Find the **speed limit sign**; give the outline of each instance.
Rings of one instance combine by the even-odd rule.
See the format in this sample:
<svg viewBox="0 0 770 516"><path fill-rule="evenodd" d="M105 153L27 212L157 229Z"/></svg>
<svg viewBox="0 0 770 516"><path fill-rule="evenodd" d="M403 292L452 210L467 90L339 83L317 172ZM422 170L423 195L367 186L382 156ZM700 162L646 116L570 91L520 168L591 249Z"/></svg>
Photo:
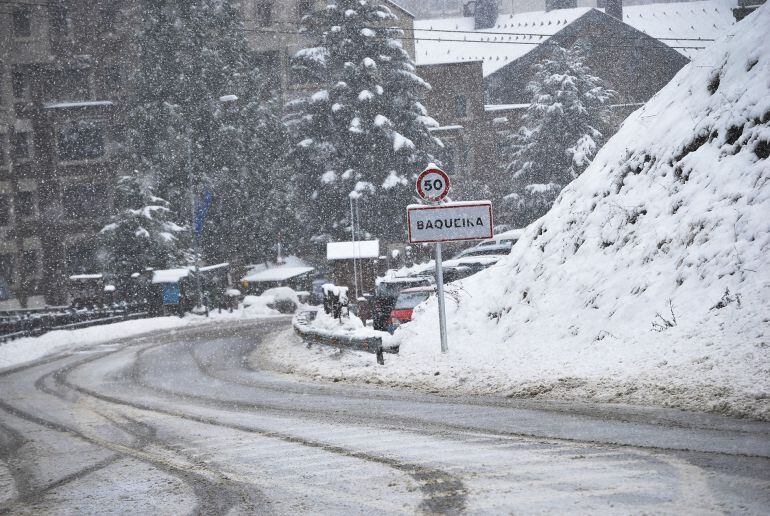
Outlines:
<svg viewBox="0 0 770 516"><path fill-rule="evenodd" d="M417 191L419 195L423 200L431 202L437 202L443 200L449 192L451 186L449 177L445 172L434 165L432 165L420 174L417 180Z"/></svg>

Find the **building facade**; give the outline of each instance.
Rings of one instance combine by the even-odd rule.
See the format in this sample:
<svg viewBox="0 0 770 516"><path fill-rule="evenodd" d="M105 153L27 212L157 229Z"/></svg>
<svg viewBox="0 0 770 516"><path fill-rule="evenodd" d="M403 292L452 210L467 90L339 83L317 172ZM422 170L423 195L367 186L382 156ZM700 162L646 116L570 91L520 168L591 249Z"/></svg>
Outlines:
<svg viewBox="0 0 770 516"><path fill-rule="evenodd" d="M119 2L107 0L95 8L87 2L21 2L9 4L0 16L0 137L0 279L9 285L21 304L43 298L52 304L65 301L60 295L62 279L92 266L95 249L92 239L110 212L114 169L114 153L111 148L118 139L126 45Z"/></svg>
<svg viewBox="0 0 770 516"><path fill-rule="evenodd" d="M0 292L11 291L17 299L12 303L0 298L0 307L67 303L65 280L70 275L97 271L96 236L112 212L117 164L124 133L127 91L135 64L136 2L112 0L20 0L3 4L0 13ZM298 33L300 19L311 9L324 6L327 0L242 0L244 26L256 63L271 78L264 95L281 95L287 99L303 87L291 81L290 56L310 42ZM394 3L386 1L405 33L404 48L414 57L413 16Z"/></svg>

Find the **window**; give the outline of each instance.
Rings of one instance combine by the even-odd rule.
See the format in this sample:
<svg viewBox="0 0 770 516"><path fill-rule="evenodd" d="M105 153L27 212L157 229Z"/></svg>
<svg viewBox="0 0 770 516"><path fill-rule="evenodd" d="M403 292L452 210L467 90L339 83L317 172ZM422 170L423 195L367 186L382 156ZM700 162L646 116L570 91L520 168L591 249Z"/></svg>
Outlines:
<svg viewBox="0 0 770 516"><path fill-rule="evenodd" d="M100 122L92 120L77 120L65 124L60 127L58 133L58 155L60 161L72 161L92 159L98 158L104 155L105 149L105 139L103 127Z"/></svg>
<svg viewBox="0 0 770 516"><path fill-rule="evenodd" d="M66 252L67 272L70 274L77 274L92 273L98 270L99 266L96 260L96 247L94 242L90 240L81 240L68 246Z"/></svg>
<svg viewBox="0 0 770 516"><path fill-rule="evenodd" d="M12 135L12 156L14 160L22 160L30 157L30 135L26 132L17 132Z"/></svg>
<svg viewBox="0 0 770 516"><path fill-rule="evenodd" d="M22 254L21 273L24 278L32 278L38 276L38 272L40 269L39 262L40 264L40 253L36 250L24 250Z"/></svg>
<svg viewBox="0 0 770 516"><path fill-rule="evenodd" d="M467 113L468 105L467 97L463 96L457 96L455 100L455 116L459 118L463 118L467 117Z"/></svg>
<svg viewBox="0 0 770 516"><path fill-rule="evenodd" d="M53 36L63 38L69 34L70 28L70 20L68 15L67 8L62 2L58 2L58 5L49 5L50 24Z"/></svg>
<svg viewBox="0 0 770 516"><path fill-rule="evenodd" d="M9 292L2 293L2 288L8 289L9 285L12 281L14 272L14 255L9 253L7 254L0 254L0 301L4 296L6 299L11 297Z"/></svg>
<svg viewBox="0 0 770 516"><path fill-rule="evenodd" d="M36 216L36 196L34 191L20 191L16 193L15 200L15 209L17 217L26 218L30 218Z"/></svg>
<svg viewBox="0 0 770 516"><path fill-rule="evenodd" d="M5 226L9 225L10 221L10 197L5 194L0 194L0 226Z"/></svg>
<svg viewBox="0 0 770 516"><path fill-rule="evenodd" d="M81 70L71 69L67 69L56 72L55 79L48 92L55 100L76 100L89 99L91 92L89 78L87 74Z"/></svg>
<svg viewBox="0 0 770 516"><path fill-rule="evenodd" d="M257 21L260 26L265 27L272 25L273 7L273 0L259 0L257 7Z"/></svg>
<svg viewBox="0 0 770 516"><path fill-rule="evenodd" d="M456 158L455 143L447 139L443 139L444 147L440 153L443 169L446 172L451 175L455 174L456 170Z"/></svg>
<svg viewBox="0 0 770 516"><path fill-rule="evenodd" d="M27 74L22 70L16 67L15 67L12 73L12 92L14 97L18 99L23 99L27 98L29 91L29 84L27 78Z"/></svg>
<svg viewBox="0 0 770 516"><path fill-rule="evenodd" d="M16 8L13 13L13 32L15 37L22 38L31 37L32 33L31 26L31 12L29 8Z"/></svg>
<svg viewBox="0 0 770 516"><path fill-rule="evenodd" d="M121 78L121 70L119 66L113 65L105 68L104 73L104 98L112 98L112 94L121 90L122 89Z"/></svg>
<svg viewBox="0 0 770 516"><path fill-rule="evenodd" d="M103 185L89 185L74 185L66 186L63 191L63 205L65 217L69 219L96 218L107 214L107 188Z"/></svg>
<svg viewBox="0 0 770 516"><path fill-rule="evenodd" d="M305 15L310 12L313 6L313 0L299 0L297 6L297 12L300 19Z"/></svg>

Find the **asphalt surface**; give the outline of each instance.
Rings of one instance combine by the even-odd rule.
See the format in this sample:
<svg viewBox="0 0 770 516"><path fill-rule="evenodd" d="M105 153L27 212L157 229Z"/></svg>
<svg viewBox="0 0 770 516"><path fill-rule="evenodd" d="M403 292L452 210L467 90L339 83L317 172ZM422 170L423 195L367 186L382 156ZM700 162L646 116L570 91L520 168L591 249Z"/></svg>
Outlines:
<svg viewBox="0 0 770 516"><path fill-rule="evenodd" d="M770 424L672 410L608 405L551 403L489 398L454 398L392 390L313 383L250 368L250 355L268 336L289 326L288 319L186 329L97 345L0 372L0 514L412 514L416 513L481 514L768 514L770 510Z"/></svg>

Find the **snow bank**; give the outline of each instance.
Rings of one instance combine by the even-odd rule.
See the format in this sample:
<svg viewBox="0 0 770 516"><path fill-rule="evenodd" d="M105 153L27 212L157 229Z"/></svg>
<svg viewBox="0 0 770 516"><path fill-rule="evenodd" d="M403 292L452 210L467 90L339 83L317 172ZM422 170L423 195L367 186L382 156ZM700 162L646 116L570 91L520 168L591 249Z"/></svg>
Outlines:
<svg viewBox="0 0 770 516"><path fill-rule="evenodd" d="M378 331L366 326L362 320L352 313L347 316L343 317L341 321L324 312L323 310L319 310L315 318L310 325L311 328L328 332L347 337L364 338L378 337L382 339L383 346L386 348L393 347L396 343L395 339L387 332Z"/></svg>
<svg viewBox="0 0 770 516"><path fill-rule="evenodd" d="M596 157L586 172L564 190L552 211L527 229L508 256L490 269L464 280L448 301L449 353L441 357L435 300L415 311L416 320L396 332L401 342L401 354L374 371L353 357L335 362L316 360L294 369L310 374L469 392L652 404L770 419L770 160L770 54L766 53L770 6L764 5L686 67L658 95L630 117ZM293 360L287 350L276 350L282 360Z"/></svg>
<svg viewBox="0 0 770 516"><path fill-rule="evenodd" d="M262 311L239 310L233 313L212 311L209 318L201 316L188 315L184 318L174 317L161 317L129 321L75 330L64 330L51 332L38 337L23 338L0 344L0 370L18 366L58 352L76 349L91 345L113 341L155 331L168 330L206 324L221 324L231 320L241 320L281 314L274 310Z"/></svg>

